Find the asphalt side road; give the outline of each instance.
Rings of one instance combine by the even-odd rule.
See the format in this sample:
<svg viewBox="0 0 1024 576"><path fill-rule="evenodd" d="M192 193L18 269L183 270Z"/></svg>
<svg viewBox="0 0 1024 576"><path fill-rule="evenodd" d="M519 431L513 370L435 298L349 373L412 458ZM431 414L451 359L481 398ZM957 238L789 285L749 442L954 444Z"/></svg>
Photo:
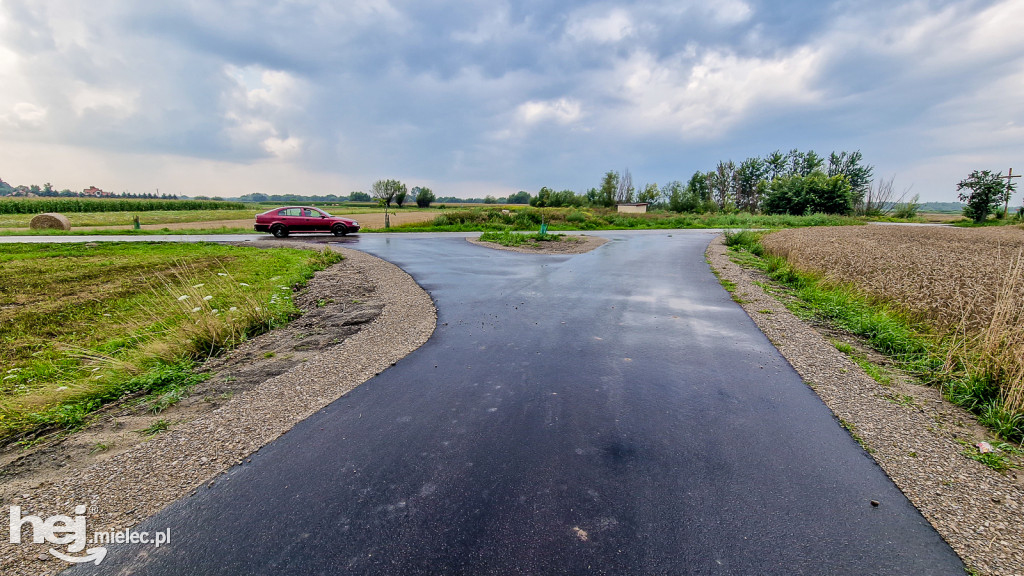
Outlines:
<svg viewBox="0 0 1024 576"><path fill-rule="evenodd" d="M960 560L810 390L712 275L703 255L712 235L705 231L663 231L641 234L602 232L611 242L578 256L545 256L490 250L455 236L367 235L341 239L345 246L367 251L402 267L433 295L438 309L438 329L424 346L285 434L209 486L163 510L135 530L171 531L170 545L115 545L101 566L79 566L71 572L93 574L815 574L964 574Z"/></svg>

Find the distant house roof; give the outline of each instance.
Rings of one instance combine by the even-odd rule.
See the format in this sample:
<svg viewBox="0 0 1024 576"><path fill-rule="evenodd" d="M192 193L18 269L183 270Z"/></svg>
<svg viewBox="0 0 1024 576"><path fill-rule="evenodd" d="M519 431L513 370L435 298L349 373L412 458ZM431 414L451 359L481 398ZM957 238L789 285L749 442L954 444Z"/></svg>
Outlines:
<svg viewBox="0 0 1024 576"><path fill-rule="evenodd" d="M649 206L650 203L644 202L639 202L635 203L620 203L616 205L625 206Z"/></svg>

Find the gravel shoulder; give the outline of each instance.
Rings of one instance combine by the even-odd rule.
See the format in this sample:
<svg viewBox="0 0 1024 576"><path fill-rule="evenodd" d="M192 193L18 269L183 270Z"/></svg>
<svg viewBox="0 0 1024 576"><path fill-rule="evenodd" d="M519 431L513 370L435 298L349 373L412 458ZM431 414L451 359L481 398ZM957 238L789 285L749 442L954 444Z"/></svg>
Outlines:
<svg viewBox="0 0 1024 576"><path fill-rule="evenodd" d="M730 260L720 235L707 249L708 261L721 278L735 283L734 297L794 368L942 536L969 566L981 574L996 576L1024 575L1024 549L1020 540L1024 532L1024 491L1015 472L1003 475L962 455L963 451L985 437L972 415L943 400L937 389L902 382L896 387L881 386L834 346L818 330L793 315L782 303L756 283L769 282L760 272L744 269Z"/></svg>
<svg viewBox="0 0 1024 576"><path fill-rule="evenodd" d="M560 241L542 242L535 242L517 247L512 247L492 242L486 242L473 237L468 237L467 241L474 244L494 249L523 253L538 254L581 254L592 250L607 242L606 238L584 235L571 235L563 237Z"/></svg>
<svg viewBox="0 0 1024 576"><path fill-rule="evenodd" d="M213 361L224 365L207 367L214 373L212 395L224 387L233 393L216 395L214 402L203 402L207 394L192 394L199 411L189 420L84 467L51 465L52 451L26 467L45 468L43 477L23 474L3 483L4 506L21 505L22 515L50 516L71 513L76 505L87 505L88 532L126 530L204 484L216 482L217 477L304 419L393 364L426 342L436 326L436 311L429 295L398 267L362 252L334 247L345 255L345 261L322 272L327 282L310 281L320 289L295 298L311 317L298 319L269 341L238 348L226 358ZM55 574L69 565L48 555L49 544L12 544L6 538L0 539L0 574L37 575ZM358 279L355 284L330 281L339 270ZM339 298L348 297L348 302L329 303L331 291ZM317 332L332 322L338 330ZM92 437L78 443L87 447L95 443ZM122 420L121 427L137 433Z"/></svg>

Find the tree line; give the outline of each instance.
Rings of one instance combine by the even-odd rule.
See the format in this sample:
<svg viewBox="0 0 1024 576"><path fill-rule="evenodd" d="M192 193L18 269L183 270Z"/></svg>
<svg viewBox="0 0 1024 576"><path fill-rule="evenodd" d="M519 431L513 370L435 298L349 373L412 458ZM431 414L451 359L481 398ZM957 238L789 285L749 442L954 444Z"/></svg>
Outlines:
<svg viewBox="0 0 1024 576"><path fill-rule="evenodd" d="M68 189L56 190L50 182L40 186L35 184L14 186L0 179L0 197L7 196L21 196L47 198L91 198L93 197ZM136 193L122 192L100 197L106 199L114 198L129 199L154 199L177 200L179 196L175 195L148 193Z"/></svg>
<svg viewBox="0 0 1024 576"><path fill-rule="evenodd" d="M530 206L597 206L610 207L625 203L646 203L657 209L694 213L745 211L755 213L803 215L811 213L852 214L858 205L863 205L872 187L873 166L864 164L861 151L831 153L826 159L812 150L805 152L794 149L786 153L776 151L763 157L750 157L737 164L732 160L722 161L711 171L696 171L685 184L678 180L659 186L656 182L635 187L630 170L606 172L599 186L579 195L571 190L555 191L544 186L530 202Z"/></svg>

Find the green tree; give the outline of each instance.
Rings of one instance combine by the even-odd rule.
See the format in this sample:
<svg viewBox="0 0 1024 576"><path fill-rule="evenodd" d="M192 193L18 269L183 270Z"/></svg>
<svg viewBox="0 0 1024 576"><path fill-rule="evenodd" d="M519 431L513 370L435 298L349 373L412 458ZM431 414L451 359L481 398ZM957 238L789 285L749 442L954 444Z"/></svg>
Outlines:
<svg viewBox="0 0 1024 576"><path fill-rule="evenodd" d="M764 161L766 172L766 178L769 182L785 174L787 163L787 156L780 151L777 150L766 156Z"/></svg>
<svg viewBox="0 0 1024 576"><path fill-rule="evenodd" d="M618 190L620 177L618 173L614 171L608 171L604 176L598 194L598 201L596 204L606 207L611 207L615 205L616 199L616 194Z"/></svg>
<svg viewBox="0 0 1024 576"><path fill-rule="evenodd" d="M404 185L395 193L394 200L398 207L401 208L403 205L407 196L408 192Z"/></svg>
<svg viewBox="0 0 1024 576"><path fill-rule="evenodd" d="M378 180L372 185L371 192L372 196L381 204L386 207L389 207L399 193L406 193L406 185L397 180L390 180Z"/></svg>
<svg viewBox="0 0 1024 576"><path fill-rule="evenodd" d="M847 177L854 196L855 205L860 204L871 187L873 175L873 166L863 164L863 156L859 150L851 153L844 151L838 154L832 152L829 157L827 175L832 176L842 175Z"/></svg>
<svg viewBox="0 0 1024 576"><path fill-rule="evenodd" d="M508 204L529 204L531 196L528 192L524 191L520 191L514 194L513 194L508 197Z"/></svg>
<svg viewBox="0 0 1024 576"><path fill-rule="evenodd" d="M815 171L806 176L794 175L781 176L772 181L763 205L765 212L771 214L782 214L801 215L817 213L836 214L851 214L854 206L852 190L846 177L841 175L830 177L820 171Z"/></svg>
<svg viewBox="0 0 1024 576"><path fill-rule="evenodd" d="M693 211L696 207L696 202L691 205L687 203L687 190L680 181L673 181L662 187L661 193L663 197L667 199L668 206L669 210L677 212Z"/></svg>
<svg viewBox="0 0 1024 576"><path fill-rule="evenodd" d="M691 177L687 184L687 193L695 203L693 208L686 211L705 212L712 212L717 210L717 205L712 199L712 192L709 183L708 175L697 170Z"/></svg>
<svg viewBox="0 0 1024 576"><path fill-rule="evenodd" d="M748 211L752 213L760 209L761 191L765 188L759 184L767 177L767 169L764 161L757 157L745 159L735 171L735 186L736 204L738 209Z"/></svg>
<svg viewBox="0 0 1024 576"><path fill-rule="evenodd" d="M731 160L727 162L720 161L715 171L711 172L708 177L710 187L712 192L713 198L719 209L726 210L734 205L736 185L736 167L734 162Z"/></svg>
<svg viewBox="0 0 1024 576"><path fill-rule="evenodd" d="M1007 187L1003 180L1001 173L993 173L988 170L975 170L965 179L958 183L957 188L959 199L967 204L964 208L963 212L965 216L971 218L977 223L984 222L990 214L998 210L999 206L1006 200L1006 195L1013 189Z"/></svg>
<svg viewBox="0 0 1024 576"><path fill-rule="evenodd" d="M414 199L418 207L423 208L428 208L432 202L437 198L430 188L418 187L413 189L414 195Z"/></svg>
<svg viewBox="0 0 1024 576"><path fill-rule="evenodd" d="M349 201L354 202L369 202L373 199L369 194L359 191L353 191L349 196Z"/></svg>
<svg viewBox="0 0 1024 576"><path fill-rule="evenodd" d="M637 202L652 204L657 204L661 196L661 192L656 183L649 183L644 188L637 196Z"/></svg>
<svg viewBox="0 0 1024 576"><path fill-rule="evenodd" d="M381 206L385 207L385 229L390 228L389 210L391 203L400 192L404 198L407 191L406 185L397 180L388 179L390 180L378 180L372 185L371 192L373 196Z"/></svg>
<svg viewBox="0 0 1024 576"><path fill-rule="evenodd" d="M812 150L805 153L801 152L797 149L791 149L786 158L787 164L786 171L786 175L809 176L814 172L820 170L824 164L824 159Z"/></svg>

